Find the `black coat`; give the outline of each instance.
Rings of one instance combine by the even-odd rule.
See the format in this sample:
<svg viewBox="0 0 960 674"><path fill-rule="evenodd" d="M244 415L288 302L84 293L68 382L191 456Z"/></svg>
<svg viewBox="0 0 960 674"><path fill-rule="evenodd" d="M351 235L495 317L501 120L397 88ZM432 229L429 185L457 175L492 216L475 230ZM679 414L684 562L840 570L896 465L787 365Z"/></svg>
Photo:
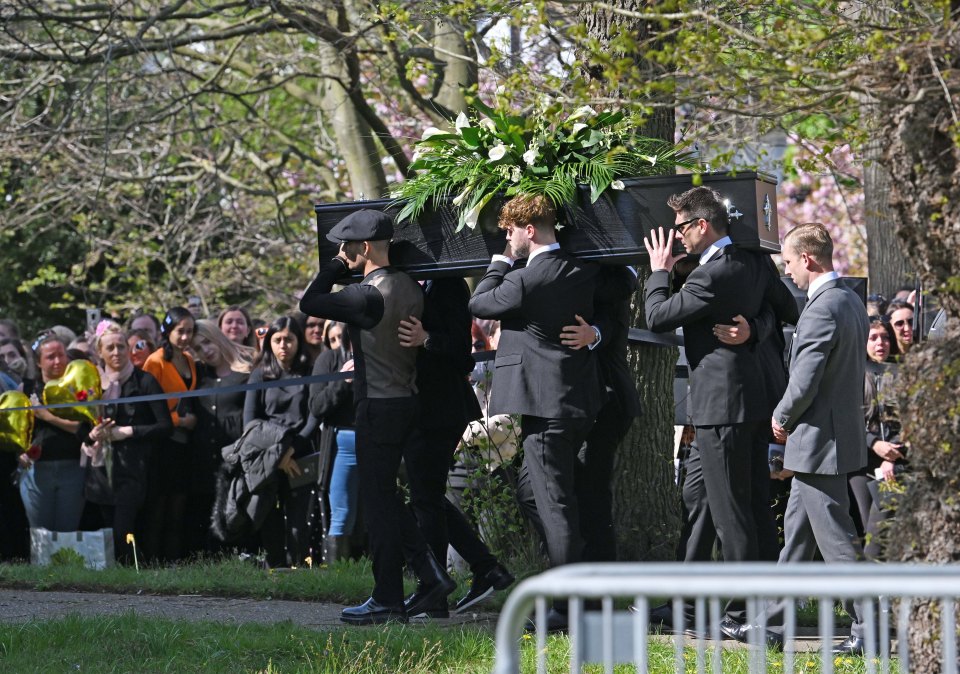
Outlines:
<svg viewBox="0 0 960 674"><path fill-rule="evenodd" d="M680 291L670 296L669 291L669 274L665 271L654 271L645 284L645 307L647 324L654 332L668 332L682 326L685 352L690 368L690 409L693 424L697 426L724 425L768 420L770 416L764 379L755 344L749 343L735 346L723 345L712 332L715 324L732 324L734 316L741 315L749 320L761 313L771 277L757 254L728 245L712 258L692 271Z"/></svg>
<svg viewBox="0 0 960 674"><path fill-rule="evenodd" d="M112 442L112 481L108 482L105 466L91 468L87 478L86 499L98 504L111 505L120 499L142 503L147 490L149 459L154 452L163 451L160 441L169 437L173 430L173 425L166 401L162 399L144 403L128 403L116 404L105 400L104 416L114 419L117 427L131 426L133 430L132 438ZM124 398L137 396L163 394L162 389L154 377L146 371L134 369L133 374L121 385L120 396Z"/></svg>
<svg viewBox="0 0 960 674"><path fill-rule="evenodd" d="M469 305L470 312L481 318L500 319L501 327L488 410L491 414L512 413L548 418L593 418L605 400L594 352L584 349L574 350L559 343L562 327L576 323L575 314L588 322L592 321L599 265L585 263L559 249L538 253L524 268L517 269L500 260L493 261L478 285Z"/></svg>
<svg viewBox="0 0 960 674"><path fill-rule="evenodd" d="M192 488L194 493L213 494L216 473L222 461L221 452L222 448L236 441L243 431L243 414L246 392L240 391L231 393L217 393L195 398L194 409L197 416L197 424L192 434L191 471ZM198 366L199 389L220 389L246 383L249 377L249 373L233 372L221 378L210 367Z"/></svg>
<svg viewBox="0 0 960 674"><path fill-rule="evenodd" d="M463 278L440 278L425 282L424 289L423 329L430 335L427 343L419 349L417 360L417 384L421 413L421 428L433 428L455 426L465 428L468 422L480 418L482 411L468 379L475 365L471 354L472 340L471 334L472 318L468 308L469 290Z"/></svg>
<svg viewBox="0 0 960 674"><path fill-rule="evenodd" d="M351 428L355 425L353 383L346 380L336 380L310 384L309 410L311 414L328 426ZM326 350L319 355L313 369L313 375L320 375L338 373L350 355L341 348Z"/></svg>

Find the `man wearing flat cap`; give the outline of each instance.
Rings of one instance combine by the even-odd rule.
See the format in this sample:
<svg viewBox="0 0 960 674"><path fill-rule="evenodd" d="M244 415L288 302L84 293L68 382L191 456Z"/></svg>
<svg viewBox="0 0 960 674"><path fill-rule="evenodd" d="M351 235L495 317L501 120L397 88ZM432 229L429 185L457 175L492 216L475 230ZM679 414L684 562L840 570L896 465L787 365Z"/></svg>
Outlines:
<svg viewBox="0 0 960 674"><path fill-rule="evenodd" d="M432 554L396 487L399 465L404 453L416 440L416 425L419 415L415 384L417 350L401 346L398 335L399 321L423 315L423 291L407 274L390 267L388 251L393 231L392 218L379 211L365 209L350 214L331 229L326 238L341 245L338 255L324 264L301 298L300 310L308 315L347 323L354 351L354 396L356 408L356 451L361 484L361 501L369 533L375 584L371 597L359 606L344 609L340 620L361 626L394 620L407 621L407 609L413 616L445 598L456 586ZM405 550L419 582L418 597L423 605L404 607L402 573ZM332 293L333 286L351 272L362 272L363 280Z"/></svg>

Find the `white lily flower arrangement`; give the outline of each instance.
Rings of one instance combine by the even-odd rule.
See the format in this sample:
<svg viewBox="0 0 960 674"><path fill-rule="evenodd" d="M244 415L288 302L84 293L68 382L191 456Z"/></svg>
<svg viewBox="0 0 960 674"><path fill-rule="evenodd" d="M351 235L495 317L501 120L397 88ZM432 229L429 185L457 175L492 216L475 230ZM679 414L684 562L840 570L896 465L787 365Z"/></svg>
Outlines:
<svg viewBox="0 0 960 674"><path fill-rule="evenodd" d="M606 189L624 190L623 178L667 174L679 166L696 171L700 168L683 147L636 135L637 121L621 111L597 111L584 105L565 117L563 102L550 102L533 114L521 115L488 107L478 100L473 100L474 117L461 112L446 131L430 126L418 142L412 167L418 174L395 187L391 196L404 203L397 221L418 217L428 207L438 207L450 198L459 216L458 231L464 227L476 228L482 212L494 195L543 194L558 208L575 199L578 184L590 184L590 200L594 203Z"/></svg>

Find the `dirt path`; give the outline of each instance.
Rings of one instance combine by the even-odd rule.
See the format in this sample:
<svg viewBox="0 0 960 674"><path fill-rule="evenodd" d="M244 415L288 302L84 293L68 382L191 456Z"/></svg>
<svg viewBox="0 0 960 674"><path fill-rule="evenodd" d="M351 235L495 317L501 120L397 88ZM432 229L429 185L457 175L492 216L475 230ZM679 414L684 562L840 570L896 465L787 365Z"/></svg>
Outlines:
<svg viewBox="0 0 960 674"><path fill-rule="evenodd" d="M194 595L169 596L89 593L0 589L0 623L20 623L32 620L49 620L71 615L91 616L133 614L146 617L193 621L212 621L224 623L252 623L269 624L287 621L312 629L326 629L345 626L338 620L342 605L284 600L259 600L236 598L223 598ZM493 626L498 615L494 613L469 613L463 616L453 616L449 619L435 622L442 625L479 624Z"/></svg>

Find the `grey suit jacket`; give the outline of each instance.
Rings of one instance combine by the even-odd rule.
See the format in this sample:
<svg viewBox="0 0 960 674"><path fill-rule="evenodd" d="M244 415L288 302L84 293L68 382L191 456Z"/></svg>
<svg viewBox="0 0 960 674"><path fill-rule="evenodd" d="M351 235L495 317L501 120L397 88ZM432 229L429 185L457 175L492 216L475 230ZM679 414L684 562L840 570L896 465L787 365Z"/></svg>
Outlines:
<svg viewBox="0 0 960 674"><path fill-rule="evenodd" d="M853 291L836 279L819 288L808 302L797 324L790 355L789 381L786 392L774 411L773 418L789 432L783 466L796 472L835 475L853 472L866 465L867 451L863 421L862 392L865 369L864 351L869 330L869 323L864 305Z"/></svg>
<svg viewBox="0 0 960 674"><path fill-rule="evenodd" d="M524 268L514 269L502 261L492 262L470 301L469 308L476 317L501 319L501 333L498 345L488 411L492 414L514 413L550 418L594 417L605 399L595 354L585 348L576 350L560 345L560 333L563 326L576 324L575 314L590 322L592 318L598 266L582 262L559 249L539 254Z"/></svg>

